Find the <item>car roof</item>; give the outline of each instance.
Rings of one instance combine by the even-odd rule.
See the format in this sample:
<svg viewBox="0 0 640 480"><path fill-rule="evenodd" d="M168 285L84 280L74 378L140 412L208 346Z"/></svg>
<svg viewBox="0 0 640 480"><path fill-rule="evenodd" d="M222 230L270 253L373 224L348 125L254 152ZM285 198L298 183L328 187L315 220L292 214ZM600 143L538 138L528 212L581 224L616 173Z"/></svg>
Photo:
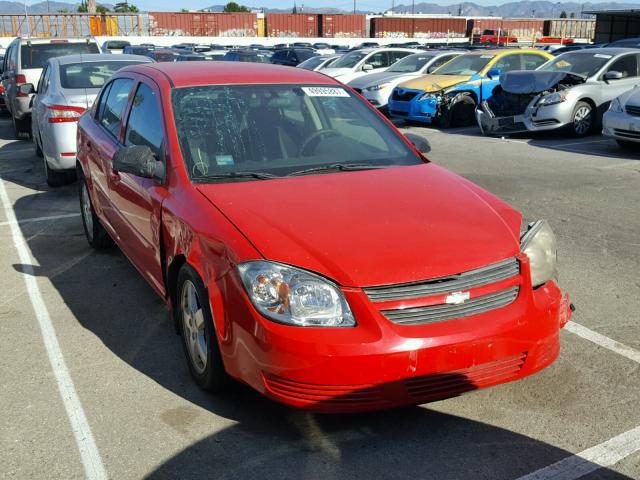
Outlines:
<svg viewBox="0 0 640 480"><path fill-rule="evenodd" d="M74 63L81 63L96 62L105 60L112 61L144 61L149 62L152 60L148 57L139 55L123 54L114 55L112 54L73 54L75 55L70 55L58 57L54 57L51 59L63 65Z"/></svg>
<svg viewBox="0 0 640 480"><path fill-rule="evenodd" d="M237 62L209 62L198 65L197 69L188 68L173 62L164 63L150 63L142 65L135 65L126 67L117 73L137 72L151 77L160 81L164 78L176 88L201 85L244 84L301 84L305 83L312 84L341 85L337 80L319 73L303 69L293 68L270 64L247 63Z"/></svg>
<svg viewBox="0 0 640 480"><path fill-rule="evenodd" d="M98 43L94 37L88 37L83 37L18 37L13 41L18 41L24 44L35 44L59 43L79 43L83 42L92 43Z"/></svg>

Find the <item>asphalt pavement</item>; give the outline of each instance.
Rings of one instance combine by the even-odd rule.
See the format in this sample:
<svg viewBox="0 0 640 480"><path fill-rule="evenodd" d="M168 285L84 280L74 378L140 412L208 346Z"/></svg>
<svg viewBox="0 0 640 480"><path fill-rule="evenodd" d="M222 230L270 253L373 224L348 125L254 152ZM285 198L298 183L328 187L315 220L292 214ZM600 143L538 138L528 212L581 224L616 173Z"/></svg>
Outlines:
<svg viewBox="0 0 640 480"><path fill-rule="evenodd" d="M556 136L483 138L476 127L446 131L409 127L430 139L432 160L472 180L520 209L528 221L546 217L559 238L560 282L578 308L568 329L563 332L561 358L543 372L524 380L417 407L355 415L314 415L278 406L245 387L233 384L229 392L213 396L198 389L189 376L181 345L166 308L119 251L93 252L84 239L75 184L56 189L47 188L42 164L30 142L14 140L8 119L0 119L0 188L0 276L0 479L142 478L175 479L209 478L216 479L476 479L555 478L640 479L640 342L640 156L620 150L615 143L596 135L580 141Z"/></svg>

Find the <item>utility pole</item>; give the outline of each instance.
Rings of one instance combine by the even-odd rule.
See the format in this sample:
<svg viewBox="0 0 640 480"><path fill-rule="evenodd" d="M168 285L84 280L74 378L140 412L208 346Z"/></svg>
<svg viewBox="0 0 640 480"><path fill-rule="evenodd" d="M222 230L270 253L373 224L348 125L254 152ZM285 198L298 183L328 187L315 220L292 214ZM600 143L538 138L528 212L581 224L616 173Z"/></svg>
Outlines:
<svg viewBox="0 0 640 480"><path fill-rule="evenodd" d="M356 14L356 0L354 0L353 9L353 14Z"/></svg>
<svg viewBox="0 0 640 480"><path fill-rule="evenodd" d="M87 12L90 13L96 13L96 0L87 0Z"/></svg>

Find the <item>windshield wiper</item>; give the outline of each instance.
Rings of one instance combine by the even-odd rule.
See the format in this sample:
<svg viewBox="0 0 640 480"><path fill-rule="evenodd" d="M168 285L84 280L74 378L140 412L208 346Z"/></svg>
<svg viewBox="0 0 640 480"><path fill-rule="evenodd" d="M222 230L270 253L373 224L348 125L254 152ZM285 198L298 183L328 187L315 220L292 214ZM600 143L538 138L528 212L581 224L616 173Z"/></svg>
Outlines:
<svg viewBox="0 0 640 480"><path fill-rule="evenodd" d="M367 164L349 163L342 164L337 162L336 164L324 165L297 171L294 171L286 176L297 176L326 171L353 171L364 170L381 169L390 167L390 165L379 166Z"/></svg>
<svg viewBox="0 0 640 480"><path fill-rule="evenodd" d="M250 178L262 180L278 178L282 178L282 177L272 174L260 172L229 172L214 174L210 174L199 176L192 178L195 180L204 180L227 179L237 179Z"/></svg>

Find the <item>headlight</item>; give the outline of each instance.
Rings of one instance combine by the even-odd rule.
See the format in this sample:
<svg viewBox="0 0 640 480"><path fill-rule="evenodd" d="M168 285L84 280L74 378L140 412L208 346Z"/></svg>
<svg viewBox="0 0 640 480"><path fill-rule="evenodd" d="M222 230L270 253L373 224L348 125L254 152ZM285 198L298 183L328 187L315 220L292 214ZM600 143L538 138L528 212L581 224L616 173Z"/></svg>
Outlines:
<svg viewBox="0 0 640 480"><path fill-rule="evenodd" d="M262 315L276 322L298 326L333 327L348 327L355 326L355 321L348 304L337 286L321 277L306 271L285 265L266 261L249 261L239 265L238 269L245 289L253 304Z"/></svg>
<svg viewBox="0 0 640 480"><path fill-rule="evenodd" d="M564 93L556 92L549 95L547 95L541 98L538 104L540 106L548 106L558 104L563 102L566 100L566 96Z"/></svg>
<svg viewBox="0 0 640 480"><path fill-rule="evenodd" d="M619 113L623 112L622 106L620 100L616 98L610 102L609 111L617 113Z"/></svg>
<svg viewBox="0 0 640 480"><path fill-rule="evenodd" d="M384 83L382 84L376 85L365 88L363 89L366 91L378 91L388 87L389 85L389 83Z"/></svg>
<svg viewBox="0 0 640 480"><path fill-rule="evenodd" d="M556 238L549 224L545 220L541 220L528 225L528 229L521 237L521 251L527 255L530 261L531 279L533 287L539 286L552 279L557 279L557 249Z"/></svg>

